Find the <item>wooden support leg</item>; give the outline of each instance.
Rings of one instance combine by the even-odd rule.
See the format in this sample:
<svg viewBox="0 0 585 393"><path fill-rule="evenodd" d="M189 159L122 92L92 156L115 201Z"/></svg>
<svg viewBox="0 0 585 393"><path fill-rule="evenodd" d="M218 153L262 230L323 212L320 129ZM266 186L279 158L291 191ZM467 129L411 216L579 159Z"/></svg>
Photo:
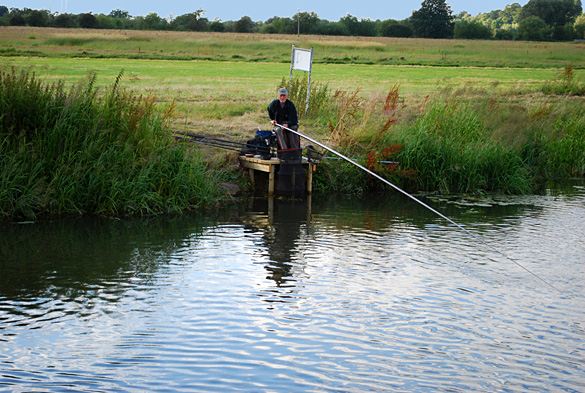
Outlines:
<svg viewBox="0 0 585 393"><path fill-rule="evenodd" d="M307 173L307 188L306 186L307 192L308 194L312 194L312 181L313 165L310 163L309 162Z"/></svg>
<svg viewBox="0 0 585 393"><path fill-rule="evenodd" d="M270 165L269 178L269 187L268 194L269 196L273 196L274 195L274 191L275 185L274 186L275 180L275 165Z"/></svg>
<svg viewBox="0 0 585 393"><path fill-rule="evenodd" d="M253 188L255 189L255 182L254 173L254 169L250 168L249 169L249 173L250 181L251 183Z"/></svg>

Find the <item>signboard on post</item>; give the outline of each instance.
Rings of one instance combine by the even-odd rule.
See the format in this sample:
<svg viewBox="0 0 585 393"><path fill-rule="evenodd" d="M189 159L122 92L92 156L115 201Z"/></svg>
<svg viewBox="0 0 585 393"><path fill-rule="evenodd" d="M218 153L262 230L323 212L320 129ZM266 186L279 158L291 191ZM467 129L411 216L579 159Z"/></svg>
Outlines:
<svg viewBox="0 0 585 393"><path fill-rule="evenodd" d="M293 70L298 70L310 73L308 74L308 79L307 96L305 114L308 112L309 104L310 90L311 76L312 66L313 48L309 49L296 48L294 44L292 46L292 54L291 63L290 80L292 81Z"/></svg>

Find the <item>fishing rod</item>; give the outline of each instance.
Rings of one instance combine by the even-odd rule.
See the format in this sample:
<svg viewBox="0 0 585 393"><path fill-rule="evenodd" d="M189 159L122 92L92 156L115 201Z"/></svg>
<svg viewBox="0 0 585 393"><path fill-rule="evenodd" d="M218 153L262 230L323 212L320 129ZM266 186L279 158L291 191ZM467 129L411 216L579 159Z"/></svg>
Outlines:
<svg viewBox="0 0 585 393"><path fill-rule="evenodd" d="M194 134L187 132L180 132L174 131L173 133L177 139L191 141L189 142L199 143L228 150L241 151L244 149L248 149L255 150L262 153L269 153L271 147L267 146L259 145L248 143L237 142L216 138L200 135Z"/></svg>
<svg viewBox="0 0 585 393"><path fill-rule="evenodd" d="M377 174L351 159L318 141L290 128L278 124L274 124L277 126L287 130L315 144L340 157L346 161L354 165L388 185L401 193L457 227L478 241L512 262L525 271L547 285L560 293L564 293L562 291L530 270L501 251L478 237L464 227L417 198Z"/></svg>

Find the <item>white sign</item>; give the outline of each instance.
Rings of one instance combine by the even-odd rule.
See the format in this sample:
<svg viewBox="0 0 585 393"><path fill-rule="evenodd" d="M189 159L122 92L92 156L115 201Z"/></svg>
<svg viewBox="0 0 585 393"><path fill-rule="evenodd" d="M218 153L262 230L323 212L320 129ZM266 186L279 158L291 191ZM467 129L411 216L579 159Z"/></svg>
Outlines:
<svg viewBox="0 0 585 393"><path fill-rule="evenodd" d="M294 48L293 55L293 69L298 70L309 72L311 71L312 54L311 50L296 48Z"/></svg>

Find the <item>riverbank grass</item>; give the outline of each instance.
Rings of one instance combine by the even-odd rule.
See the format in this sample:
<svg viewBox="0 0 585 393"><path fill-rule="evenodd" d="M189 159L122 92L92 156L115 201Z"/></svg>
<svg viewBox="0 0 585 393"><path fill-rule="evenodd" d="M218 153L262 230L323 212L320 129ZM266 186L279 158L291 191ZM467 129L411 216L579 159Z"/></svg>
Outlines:
<svg viewBox="0 0 585 393"><path fill-rule="evenodd" d="M95 87L96 76L92 73L81 83L67 90L61 82L50 84L44 83L28 72L13 69L0 71L0 216L6 218L32 218L46 214L146 214L175 211L210 205L220 198L214 173L208 171L198 155L181 144L175 143L165 128L172 111L172 104L162 108L157 106L153 96L136 96L124 91L120 85L123 72L119 74L112 86L102 94Z"/></svg>

